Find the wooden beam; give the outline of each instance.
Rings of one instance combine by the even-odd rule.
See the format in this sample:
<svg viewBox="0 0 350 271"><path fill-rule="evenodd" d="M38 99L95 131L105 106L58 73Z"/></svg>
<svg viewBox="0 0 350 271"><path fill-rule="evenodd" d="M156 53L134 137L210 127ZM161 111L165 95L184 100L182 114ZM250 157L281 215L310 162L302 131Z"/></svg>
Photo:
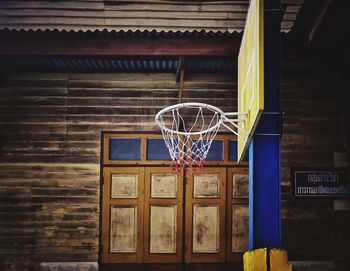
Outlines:
<svg viewBox="0 0 350 271"><path fill-rule="evenodd" d="M185 67L185 61L183 57L181 57L180 60L179 68L180 78L179 88L178 103L181 103L182 101L184 86Z"/></svg>
<svg viewBox="0 0 350 271"><path fill-rule="evenodd" d="M142 37L71 37L29 36L18 36L4 35L0 37L0 56L16 55L21 56L87 56L91 55L98 56L191 56L234 56L238 53L240 42L240 38L234 37L210 38L186 37L171 37L167 38L161 37L146 38Z"/></svg>
<svg viewBox="0 0 350 271"><path fill-rule="evenodd" d="M329 7L332 2L332 0L324 0L324 1L317 16L315 20L311 25L308 32L307 32L305 48L308 49L315 36L319 28L319 27L323 20L327 12Z"/></svg>
<svg viewBox="0 0 350 271"><path fill-rule="evenodd" d="M182 56L180 56L179 61L178 68L177 66L176 78L176 82L179 82L180 80L181 71L184 69L184 57Z"/></svg>

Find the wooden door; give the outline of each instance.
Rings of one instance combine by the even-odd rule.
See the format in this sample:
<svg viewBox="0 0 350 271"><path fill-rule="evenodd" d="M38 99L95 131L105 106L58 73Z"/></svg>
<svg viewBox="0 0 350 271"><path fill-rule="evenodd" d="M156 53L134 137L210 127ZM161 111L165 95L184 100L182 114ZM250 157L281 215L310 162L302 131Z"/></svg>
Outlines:
<svg viewBox="0 0 350 271"><path fill-rule="evenodd" d="M249 181L248 168L244 167L238 167L234 168L229 168L227 175L227 213L226 217L227 227L226 241L227 239L226 262L242 262L243 258L243 252L248 251L249 227Z"/></svg>
<svg viewBox="0 0 350 271"><path fill-rule="evenodd" d="M143 256L143 217L144 195L144 169L137 167L122 167L118 168L104 168L103 175L103 190L102 223L102 263L132 263L142 262Z"/></svg>
<svg viewBox="0 0 350 271"><path fill-rule="evenodd" d="M104 176L102 202L102 263L220 263L241 261L242 253L247 248L248 190L248 168L228 168L226 178L226 168L206 168L197 172L189 171L185 173L177 174L172 173L170 167L105 167L103 171Z"/></svg>
<svg viewBox="0 0 350 271"><path fill-rule="evenodd" d="M206 263L204 262L216 263L225 262L225 220L226 172L226 168L206 168L198 172L188 172L186 176L187 177L186 194L186 262L193 263Z"/></svg>
<svg viewBox="0 0 350 271"><path fill-rule="evenodd" d="M183 174L174 174L169 167L163 168L145 168L145 190L144 223L144 262L155 263L177 263L182 262L183 214Z"/></svg>

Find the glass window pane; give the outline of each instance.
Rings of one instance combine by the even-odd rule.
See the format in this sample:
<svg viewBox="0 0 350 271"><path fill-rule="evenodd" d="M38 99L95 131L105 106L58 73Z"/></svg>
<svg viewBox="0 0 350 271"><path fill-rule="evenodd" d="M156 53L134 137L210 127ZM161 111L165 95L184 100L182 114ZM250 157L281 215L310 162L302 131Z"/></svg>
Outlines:
<svg viewBox="0 0 350 271"><path fill-rule="evenodd" d="M147 139L147 150L146 159L149 160L171 160L171 159L168 148L167 147L165 143L164 139Z"/></svg>
<svg viewBox="0 0 350 271"><path fill-rule="evenodd" d="M141 160L141 139L139 138L110 138L110 151L109 156L110 160Z"/></svg>

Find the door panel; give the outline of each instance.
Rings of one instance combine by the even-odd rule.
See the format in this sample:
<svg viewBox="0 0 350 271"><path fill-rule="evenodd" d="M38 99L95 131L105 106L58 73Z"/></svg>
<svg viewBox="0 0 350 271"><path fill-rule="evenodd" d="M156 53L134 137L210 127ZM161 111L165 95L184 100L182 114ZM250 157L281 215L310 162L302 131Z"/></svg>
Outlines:
<svg viewBox="0 0 350 271"><path fill-rule="evenodd" d="M192 244L192 253L220 253L220 224L219 205L213 205L193 204L193 211Z"/></svg>
<svg viewBox="0 0 350 271"><path fill-rule="evenodd" d="M116 263L142 262L143 230L143 205L144 201L143 197L144 185L144 168L104 168L103 175L104 175L103 192L102 237L102 242L103 246L102 253L102 262Z"/></svg>
<svg viewBox="0 0 350 271"><path fill-rule="evenodd" d="M198 172L188 172L186 176L187 177L186 194L186 262L200 263L209 262L216 263L225 261L225 212L226 182L226 168L206 168Z"/></svg>
<svg viewBox="0 0 350 271"><path fill-rule="evenodd" d="M247 249L248 241L248 168L206 168L197 172L188 171L185 179L183 172L175 174L167 167L115 167L103 169L104 178L102 208L102 263L211 263L238 262L242 261L242 253Z"/></svg>
<svg viewBox="0 0 350 271"><path fill-rule="evenodd" d="M182 262L183 214L183 175L172 173L170 168L145 168L145 211L144 215L145 223L144 240L145 238L144 249L144 261L151 263L175 263Z"/></svg>
<svg viewBox="0 0 350 271"><path fill-rule="evenodd" d="M137 237L137 206L120 206L111 206L111 211L110 234L110 253L136 253Z"/></svg>
<svg viewBox="0 0 350 271"><path fill-rule="evenodd" d="M248 168L229 168L227 172L227 220L227 241L226 262L242 262L243 251L248 250L249 226L249 209L248 205L249 189L249 183Z"/></svg>
<svg viewBox="0 0 350 271"><path fill-rule="evenodd" d="M149 254L176 254L176 246L178 245L176 241L177 233L177 205L150 205L150 216L149 247Z"/></svg>

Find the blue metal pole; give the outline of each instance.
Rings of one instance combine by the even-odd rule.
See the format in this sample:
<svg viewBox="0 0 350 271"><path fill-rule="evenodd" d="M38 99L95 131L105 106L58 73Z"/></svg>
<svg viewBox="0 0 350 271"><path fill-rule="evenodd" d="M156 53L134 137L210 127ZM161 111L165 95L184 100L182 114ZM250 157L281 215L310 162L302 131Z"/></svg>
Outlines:
<svg viewBox="0 0 350 271"><path fill-rule="evenodd" d="M265 110L257 128L249 149L249 249L253 249L261 247L281 247L281 126L280 103L280 72L281 67L280 52L280 0L264 0L264 54Z"/></svg>

